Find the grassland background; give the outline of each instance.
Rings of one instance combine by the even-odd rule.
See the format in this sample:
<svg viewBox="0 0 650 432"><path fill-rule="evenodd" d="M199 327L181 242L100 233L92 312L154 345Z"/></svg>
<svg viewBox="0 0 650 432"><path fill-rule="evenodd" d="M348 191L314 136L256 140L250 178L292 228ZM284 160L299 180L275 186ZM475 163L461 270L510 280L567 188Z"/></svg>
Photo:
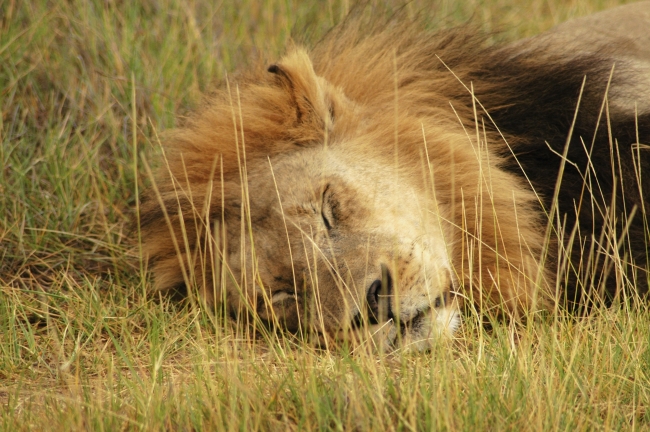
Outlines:
<svg viewBox="0 0 650 432"><path fill-rule="evenodd" d="M456 341L439 344L428 354L380 356L371 354L319 351L288 339L246 340L239 330L190 305L156 301L146 294L149 282L133 256L127 221L136 200L136 190L147 182L142 160L156 157L156 136L200 100L200 93L252 59L276 59L294 29L303 29L314 38L345 15L350 2L336 0L326 1L262 0L218 1L144 0L139 2L86 0L0 0L0 420L1 430L422 430L650 430L650 314L646 308L613 307L583 320L551 318L515 332L503 324L488 333L468 319ZM410 2L409 11L435 7L442 22L453 25L471 18L487 30L504 30L496 38L511 39L536 34L562 21L624 3L619 1L553 0L443 0Z"/></svg>

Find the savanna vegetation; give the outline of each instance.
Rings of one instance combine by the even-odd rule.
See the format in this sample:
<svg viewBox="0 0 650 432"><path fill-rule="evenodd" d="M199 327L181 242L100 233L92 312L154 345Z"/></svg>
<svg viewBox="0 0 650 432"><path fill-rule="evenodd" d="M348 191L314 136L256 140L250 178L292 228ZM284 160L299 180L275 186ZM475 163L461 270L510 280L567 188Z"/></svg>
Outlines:
<svg viewBox="0 0 650 432"><path fill-rule="evenodd" d="M351 6L349 1L243 0L231 1L3 0L0 9L0 430L639 430L650 429L650 310L643 304L616 303L610 308L597 308L587 317L572 316L561 310L520 327L501 323L487 326L470 313L453 341L441 341L429 353L380 355L365 349L320 350L296 338L263 332L257 335L191 300L177 301L151 294L146 264L139 259L137 231L130 223L140 190L150 181L149 168L159 157L159 135L202 100L200 95L238 69L254 62L276 60L293 34L312 41L344 17ZM439 0L407 3L407 14L435 6L434 27L472 21L498 39L511 40L536 34L566 20L625 3L617 0Z"/></svg>

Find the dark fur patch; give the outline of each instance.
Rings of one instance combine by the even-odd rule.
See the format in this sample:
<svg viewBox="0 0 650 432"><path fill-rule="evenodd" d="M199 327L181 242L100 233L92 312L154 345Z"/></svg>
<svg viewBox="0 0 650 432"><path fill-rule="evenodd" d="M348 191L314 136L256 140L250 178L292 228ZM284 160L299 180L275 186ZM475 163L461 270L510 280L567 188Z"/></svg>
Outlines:
<svg viewBox="0 0 650 432"><path fill-rule="evenodd" d="M499 52L487 57L484 67L469 75L475 84L478 99L484 103L492 119L511 145L514 155L506 154L505 168L529 180L542 199L546 212L551 209L566 143L573 123L573 131L568 142L567 159L557 197L558 216L565 226L564 238L568 238L578 222L579 231L572 247L565 243L570 250L572 265L560 275L569 303L584 304L585 293L604 288L607 302L616 295L617 277L614 271L603 267L602 263L615 246L601 238L602 229L614 229L616 239L624 237L618 248L640 270L635 278L630 267L625 275L636 282L637 293L644 295L648 293L647 256L648 230L640 211L642 206L648 208L649 200L640 191L650 191L650 174L641 177L641 185L636 181L632 145L637 142L637 130L641 142L650 142L650 113L644 113L635 118L634 113L602 109L613 64L612 60L594 54L566 60L560 56L545 62L538 61L531 55L509 58L508 53ZM628 80L634 80L635 73L618 64L611 84L614 91ZM642 170L650 168L650 160L647 150L640 150ZM636 205L637 210L624 236L627 219ZM593 249L592 259L600 260L601 266L595 261L591 272L587 260ZM489 94L482 94L480 86L489 82ZM604 213L615 204L612 221ZM610 103L616 103L618 94L607 94ZM591 181L592 191L586 189L585 178ZM508 99L503 101L501 95L507 95Z"/></svg>

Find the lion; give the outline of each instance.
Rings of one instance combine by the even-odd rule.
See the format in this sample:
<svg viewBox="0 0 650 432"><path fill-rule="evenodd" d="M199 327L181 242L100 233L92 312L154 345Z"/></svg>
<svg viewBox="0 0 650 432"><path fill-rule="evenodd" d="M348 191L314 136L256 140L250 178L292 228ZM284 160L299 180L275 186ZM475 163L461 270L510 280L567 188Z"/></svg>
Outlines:
<svg viewBox="0 0 650 432"><path fill-rule="evenodd" d="M143 252L152 273L155 291L197 293L207 305L220 304L234 319L243 315L293 333L308 331L327 344L368 328L384 349L426 350L440 336L453 334L460 325L462 308L519 321L561 303L583 307L599 297L609 302L627 292L642 296L648 292L647 215L650 163L643 142L650 141L649 64L643 53L619 57L626 35L598 45L574 39L566 28L507 45L488 44L487 37L467 26L431 32L425 29L425 20L394 17L389 21L371 24L360 15L346 19L311 48L294 43L279 61L247 70L226 82L162 141L163 157L140 201L139 216ZM612 14L626 19L643 16L627 5ZM564 38L575 44L570 51L562 50Z"/></svg>

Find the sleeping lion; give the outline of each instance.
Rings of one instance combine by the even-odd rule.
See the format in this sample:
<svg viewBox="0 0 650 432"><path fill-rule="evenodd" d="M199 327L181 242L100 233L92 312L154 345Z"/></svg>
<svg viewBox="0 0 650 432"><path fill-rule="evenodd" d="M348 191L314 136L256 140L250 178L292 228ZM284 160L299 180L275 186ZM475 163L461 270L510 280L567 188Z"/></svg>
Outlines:
<svg viewBox="0 0 650 432"><path fill-rule="evenodd" d="M431 33L423 21L395 18L375 25L351 16L313 47L292 46L278 62L241 73L226 83L163 141L164 155L153 175L152 186L142 196L139 218L143 249L158 291L198 292L207 305L221 305L234 318L245 316L270 327L312 334L325 343L360 334L364 328L383 349L427 349L438 335L453 333L459 327L461 306L516 321L560 303L585 309L623 297L645 296L648 291L648 232L650 170L650 104L650 2L642 2L585 18L533 38L506 45L493 45L466 26Z"/></svg>

